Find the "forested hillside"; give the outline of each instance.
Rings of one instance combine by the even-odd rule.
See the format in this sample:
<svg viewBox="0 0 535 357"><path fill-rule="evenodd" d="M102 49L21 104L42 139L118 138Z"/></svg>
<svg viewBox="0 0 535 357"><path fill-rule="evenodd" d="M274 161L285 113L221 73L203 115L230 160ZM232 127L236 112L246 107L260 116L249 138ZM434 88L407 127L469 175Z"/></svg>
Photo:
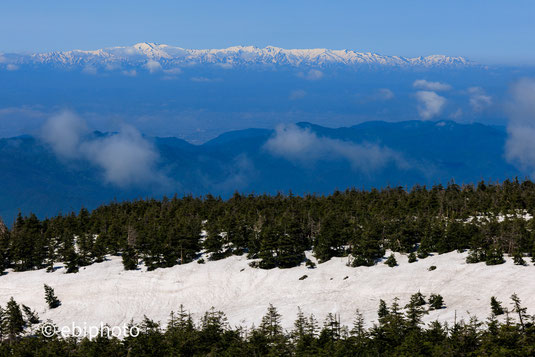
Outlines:
<svg viewBox="0 0 535 357"><path fill-rule="evenodd" d="M304 263L313 264L305 258L305 250L311 250L320 263L334 257L347 256L351 266L371 266L384 256L386 250L410 253L410 259L424 258L431 252L445 253L450 251L471 249L467 262L485 261L488 265L503 263L503 254L514 256L516 264L526 264L525 256L535 254L535 234L531 217L535 210L535 184L530 181L507 180L499 184L480 182L477 186L450 184L445 187L439 185L429 188L417 186L409 191L399 188L366 191L351 189L326 196L264 195L235 195L229 200L211 196L174 198L159 200L150 199L104 205L91 212L86 209L42 220L33 215L25 217L19 215L11 230L0 229L1 268L22 271L47 267L52 272L54 262L65 262L69 274L78 271L79 267L102 261L107 254L122 255L125 269L136 269L139 264L145 264L149 270L192 262L203 252L211 261L242 253L255 260L250 264L263 269L292 267Z"/></svg>

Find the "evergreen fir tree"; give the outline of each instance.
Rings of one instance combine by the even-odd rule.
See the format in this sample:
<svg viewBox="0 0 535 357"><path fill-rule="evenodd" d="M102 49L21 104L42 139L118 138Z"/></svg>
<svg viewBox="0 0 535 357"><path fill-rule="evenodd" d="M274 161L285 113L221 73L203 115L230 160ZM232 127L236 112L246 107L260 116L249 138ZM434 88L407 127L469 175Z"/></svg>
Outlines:
<svg viewBox="0 0 535 357"><path fill-rule="evenodd" d="M505 263L505 259L504 259L502 250L498 247L494 247L490 248L486 255L486 265L497 265Z"/></svg>
<svg viewBox="0 0 535 357"><path fill-rule="evenodd" d="M5 312L1 305L0 307L0 343L4 340L5 324L6 321L5 316Z"/></svg>
<svg viewBox="0 0 535 357"><path fill-rule="evenodd" d="M412 295L411 296L410 300L409 305L411 304L415 306L422 306L426 304L425 297L419 290L418 292ZM407 304L406 308L408 306Z"/></svg>
<svg viewBox="0 0 535 357"><path fill-rule="evenodd" d="M126 247L122 253L122 260L123 266L125 270L136 270L138 266L138 262L137 255L133 247Z"/></svg>
<svg viewBox="0 0 535 357"><path fill-rule="evenodd" d="M355 313L355 317L353 321L353 326L350 332L352 336L359 338L365 337L366 334L364 317L363 316L361 312L357 309Z"/></svg>
<svg viewBox="0 0 535 357"><path fill-rule="evenodd" d="M411 263L416 262L417 260L416 254L413 252L411 252L408 257L408 262Z"/></svg>
<svg viewBox="0 0 535 357"><path fill-rule="evenodd" d="M311 314L308 319L306 326L306 330L308 335L314 337L316 337L319 329L319 325L317 320L314 315L315 314Z"/></svg>
<svg viewBox="0 0 535 357"><path fill-rule="evenodd" d="M306 328L307 320L305 316L300 307L298 307L298 312L297 317L294 323L294 328L292 334L293 338L297 340L301 339L305 336L306 332Z"/></svg>
<svg viewBox="0 0 535 357"><path fill-rule="evenodd" d="M526 266L527 264L525 261L521 252L517 250L513 255L513 260L515 265L517 265Z"/></svg>
<svg viewBox="0 0 535 357"><path fill-rule="evenodd" d="M26 322L30 325L32 325L36 324L40 322L38 314L33 310L27 306L23 304L22 305L22 311L23 311L26 318Z"/></svg>
<svg viewBox="0 0 535 357"><path fill-rule="evenodd" d="M106 253L105 238L105 233L100 233L96 238L93 246L92 255L94 262L99 263L104 261Z"/></svg>
<svg viewBox="0 0 535 357"><path fill-rule="evenodd" d="M497 298L493 296L492 295L490 304L491 306L492 314L496 316L498 316L504 314L504 310L501 304L501 302L496 299Z"/></svg>
<svg viewBox="0 0 535 357"><path fill-rule="evenodd" d="M407 320L409 327L413 329L418 328L422 321L422 316L428 312L422 307L425 303L424 296L419 292L416 294L412 295L409 303L405 306L406 310L406 314Z"/></svg>
<svg viewBox="0 0 535 357"><path fill-rule="evenodd" d="M389 266L389 267L393 267L397 266L397 262L395 258L394 254L391 254L384 263L385 264Z"/></svg>
<svg viewBox="0 0 535 357"><path fill-rule="evenodd" d="M438 294L431 294L429 298L430 311L431 310L436 310L444 308L444 301L442 296Z"/></svg>
<svg viewBox="0 0 535 357"><path fill-rule="evenodd" d="M50 309L58 308L61 304L60 300L59 300L55 294L54 289L46 284L44 284L45 296L45 300L47 303Z"/></svg>
<svg viewBox="0 0 535 357"><path fill-rule="evenodd" d="M4 313L4 323L5 333L10 340L14 339L24 331L25 324L22 312L20 307L12 297L11 297L6 306Z"/></svg>
<svg viewBox="0 0 535 357"><path fill-rule="evenodd" d="M335 314L329 313L325 319L323 328L320 334L320 340L329 340L331 343L341 338L341 327L339 319Z"/></svg>
<svg viewBox="0 0 535 357"><path fill-rule="evenodd" d="M55 248L51 238L49 241L49 247L47 257L45 261L46 268L46 272L49 273L54 272L55 251Z"/></svg>
<svg viewBox="0 0 535 357"><path fill-rule="evenodd" d="M353 242L352 256L354 258L351 265L354 267L363 266L371 266L375 265L376 261L383 257L384 251L379 242L371 237L372 233L370 232L365 232L360 240Z"/></svg>
<svg viewBox="0 0 535 357"><path fill-rule="evenodd" d="M0 218L0 276L4 274L5 269L9 266L9 260L8 250L10 242L9 230L8 230L1 217Z"/></svg>
<svg viewBox="0 0 535 357"><path fill-rule="evenodd" d="M281 317L276 308L271 304L270 304L267 312L262 319L260 326L260 330L269 338L272 339L282 334Z"/></svg>
<svg viewBox="0 0 535 357"><path fill-rule="evenodd" d="M420 259L424 259L428 257L430 255L426 248L424 248L420 247L417 251L417 257Z"/></svg>
<svg viewBox="0 0 535 357"><path fill-rule="evenodd" d="M384 300L380 299L378 311L378 315L379 319L382 319L388 316L389 315L389 311L386 303Z"/></svg>
<svg viewBox="0 0 535 357"><path fill-rule="evenodd" d="M471 249L466 259L467 264L472 264L481 262L486 261L486 256L485 252L481 249L479 248L475 248L477 249Z"/></svg>
<svg viewBox="0 0 535 357"><path fill-rule="evenodd" d="M522 329L523 330L525 330L525 321L526 321L528 317L526 313L527 309L527 308L523 307L521 304L520 298L515 294L511 295L511 299L513 303L513 308L512 312L513 312L517 313L519 322Z"/></svg>

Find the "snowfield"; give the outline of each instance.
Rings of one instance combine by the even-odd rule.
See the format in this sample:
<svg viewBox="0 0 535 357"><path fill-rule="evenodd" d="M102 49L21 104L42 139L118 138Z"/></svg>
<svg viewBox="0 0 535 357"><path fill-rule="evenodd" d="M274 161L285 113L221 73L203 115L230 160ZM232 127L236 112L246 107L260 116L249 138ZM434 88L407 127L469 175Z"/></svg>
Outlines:
<svg viewBox="0 0 535 357"><path fill-rule="evenodd" d="M124 271L120 257L109 257L107 261L82 268L77 274L65 274L61 264L53 274L42 271L12 272L0 277L0 303L5 306L11 295L18 302L36 309L42 321L50 318L59 326L96 326L104 322L116 327L131 320L138 321L145 315L166 324L170 312L178 310L181 303L192 313L195 320L212 307L225 312L231 325L257 326L271 302L283 316L283 326L288 329L292 327L299 305L307 316L312 313L321 323L328 313L338 313L343 324L351 325L356 308L362 312L368 326L377 320L378 299L385 299L390 306L395 296L400 297L400 304L404 306L412 294L419 290L428 297L431 292L441 294L444 298L447 308L432 312L424 317L425 322L436 320L453 322L454 318L468 320L468 311L483 320L490 315L490 297L495 296L510 308L510 295L516 293L532 315L535 311L535 265L516 266L509 257L504 265L465 264L466 253L453 253L435 255L411 264L406 255L395 254L399 266L392 268L380 263L373 267L350 268L346 266L347 258L335 258L312 269L302 266L289 269L264 270L251 268L245 256L229 258L204 264L192 263L148 272L145 268L135 271ZM49 310L44 300L44 283L53 287L62 304L58 309ZM438 268L433 271L427 270L432 264ZM299 280L305 274L308 278Z"/></svg>

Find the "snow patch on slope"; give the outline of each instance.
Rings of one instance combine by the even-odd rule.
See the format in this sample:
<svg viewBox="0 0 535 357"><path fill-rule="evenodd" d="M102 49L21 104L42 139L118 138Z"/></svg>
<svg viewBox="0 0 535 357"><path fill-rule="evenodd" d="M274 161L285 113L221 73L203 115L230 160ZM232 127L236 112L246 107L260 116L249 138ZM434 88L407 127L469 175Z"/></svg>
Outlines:
<svg viewBox="0 0 535 357"><path fill-rule="evenodd" d="M494 295L508 306L510 294L517 293L531 314L535 309L535 295L534 266L515 266L509 258L504 265L465 264L466 253L452 253L437 255L409 264L406 256L395 253L399 266L391 268L381 263L373 267L350 268L346 266L347 258L335 258L312 269L302 266L289 269L264 270L251 268L247 258L235 256L223 260L201 264L193 263L152 271L124 271L119 257L110 257L108 261L83 268L76 274L64 274L64 267L48 274L44 270L25 272L12 272L0 277L0 304L5 305L12 295L18 302L36 309L42 320L51 319L59 326L84 325L98 325L102 322L118 326L133 319L138 322L145 316L166 323L170 312L183 304L197 319L212 306L226 313L231 325L257 326L270 303L277 307L283 318L283 326L291 329L299 305L307 315L312 313L322 321L328 313L339 313L343 324L351 325L356 308L363 313L368 325L377 320L376 313L380 298L390 303L399 296L401 305L405 305L413 293L420 291L424 294L437 293L443 295L447 308L432 312L423 319L427 322L434 320L449 321L468 317L467 311L483 319L490 315L489 298ZM43 282L53 287L62 304L58 309L49 310L44 301ZM432 264L438 268L433 271L427 271ZM308 278L299 280L305 274Z"/></svg>

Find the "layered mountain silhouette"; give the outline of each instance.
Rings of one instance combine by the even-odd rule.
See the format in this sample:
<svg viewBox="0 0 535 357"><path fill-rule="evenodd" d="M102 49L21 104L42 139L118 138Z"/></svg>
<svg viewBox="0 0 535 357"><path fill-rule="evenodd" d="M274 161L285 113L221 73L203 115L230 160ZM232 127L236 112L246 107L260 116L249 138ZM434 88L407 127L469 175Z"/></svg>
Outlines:
<svg viewBox="0 0 535 357"><path fill-rule="evenodd" d="M190 194L197 195L211 194L229 198L234 192L249 193L313 193L322 194L353 187L360 189L382 188L388 186L402 186L409 189L415 185L445 184L453 179L457 184L476 183L481 180L501 180L518 176L523 178L523 173L506 161L503 154L507 133L504 127L476 124L461 124L450 121L411 121L392 123L375 121L344 128L328 128L308 123L301 123L272 130L264 129L251 129L229 132L201 145L194 145L177 138L144 138L152 143L159 157L153 174L165 177L163 181L149 181L124 186L107 180L100 167L86 158L68 158L57 155L50 146L35 137L23 136L0 140L0 215L9 226L20 209L23 214L33 212L43 217L86 207L90 209L113 200L118 200ZM117 135L94 132L93 136L97 137Z"/></svg>

